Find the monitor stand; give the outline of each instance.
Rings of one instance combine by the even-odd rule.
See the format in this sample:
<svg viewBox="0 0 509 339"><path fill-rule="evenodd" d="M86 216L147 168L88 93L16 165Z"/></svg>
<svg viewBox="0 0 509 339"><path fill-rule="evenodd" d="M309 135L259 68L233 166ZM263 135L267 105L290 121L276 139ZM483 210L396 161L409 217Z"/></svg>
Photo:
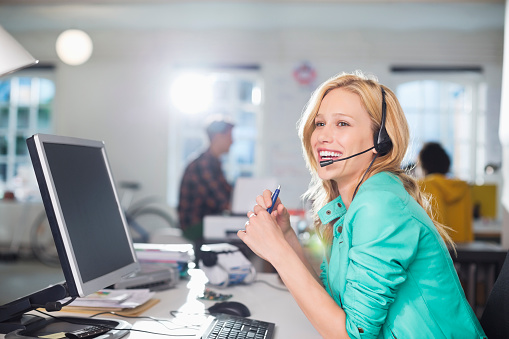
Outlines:
<svg viewBox="0 0 509 339"><path fill-rule="evenodd" d="M131 327L129 323L123 320L111 319L102 319L82 317L50 317L46 318L29 312L38 308L52 306L59 301L69 296L69 292L66 283L56 284L43 289L4 305L0 305L0 333L6 334L4 339L36 338L61 333L61 335L55 335L54 338L62 338L66 332L70 332L84 328L92 325L102 325L113 329L107 332L102 334L101 338L115 339L120 338L126 335Z"/></svg>
<svg viewBox="0 0 509 339"><path fill-rule="evenodd" d="M55 338L63 338L66 332L70 332L90 326L105 326L113 329L101 334L101 339L112 339L121 338L129 333L129 329L131 328L131 324L123 320L115 319L72 317L59 317L53 318L42 318L35 324L27 329L18 329L5 335L5 339L37 339L42 337Z"/></svg>
<svg viewBox="0 0 509 339"><path fill-rule="evenodd" d="M66 283L62 283L53 285L16 300L4 305L0 306L0 333L8 333L18 329L26 329L35 325L40 321L45 319L39 316L27 314L29 312L41 307L45 307L50 304L54 304L59 301L69 296L69 295Z"/></svg>

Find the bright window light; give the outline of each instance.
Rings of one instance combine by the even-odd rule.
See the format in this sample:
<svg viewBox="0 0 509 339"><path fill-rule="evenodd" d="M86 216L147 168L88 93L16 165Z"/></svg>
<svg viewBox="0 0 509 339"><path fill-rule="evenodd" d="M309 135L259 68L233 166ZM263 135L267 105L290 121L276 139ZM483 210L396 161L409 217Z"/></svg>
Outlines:
<svg viewBox="0 0 509 339"><path fill-rule="evenodd" d="M260 105L261 101L261 91L260 87L255 86L252 90L252 103L255 105Z"/></svg>
<svg viewBox="0 0 509 339"><path fill-rule="evenodd" d="M170 98L174 106L182 112L190 114L200 113L207 110L211 105L213 97L213 76L197 73L185 73L176 78L171 87L170 94Z"/></svg>

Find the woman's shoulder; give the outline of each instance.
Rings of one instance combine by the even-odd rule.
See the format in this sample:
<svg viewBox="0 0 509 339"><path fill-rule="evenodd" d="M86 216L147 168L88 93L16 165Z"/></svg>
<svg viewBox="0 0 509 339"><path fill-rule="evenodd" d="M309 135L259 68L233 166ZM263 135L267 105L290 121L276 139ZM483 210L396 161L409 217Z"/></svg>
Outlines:
<svg viewBox="0 0 509 339"><path fill-rule="evenodd" d="M356 197L353 201L357 200L363 202L377 201L380 205L391 204L398 200L404 203L407 202L410 196L404 187L400 179L395 174L388 172L382 172L375 174L366 180L360 187Z"/></svg>
<svg viewBox="0 0 509 339"><path fill-rule="evenodd" d="M366 180L364 184L367 184L367 186L372 185L385 185L392 186L397 185L402 186L402 183L398 176L395 174L387 171L383 171L375 174L370 177Z"/></svg>
<svg viewBox="0 0 509 339"><path fill-rule="evenodd" d="M412 220L420 220L417 224L428 223L428 216L424 210L412 197L405 189L400 179L394 174L387 172L382 172L374 175L367 180L361 187L357 195L350 205L350 218L356 218L362 215L362 219L367 218L374 221L389 220L393 222L397 220L408 223Z"/></svg>

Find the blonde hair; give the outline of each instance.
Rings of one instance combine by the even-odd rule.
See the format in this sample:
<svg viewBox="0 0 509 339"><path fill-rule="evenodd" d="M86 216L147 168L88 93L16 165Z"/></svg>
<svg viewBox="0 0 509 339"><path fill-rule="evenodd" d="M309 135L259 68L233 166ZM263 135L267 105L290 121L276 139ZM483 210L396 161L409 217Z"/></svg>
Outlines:
<svg viewBox="0 0 509 339"><path fill-rule="evenodd" d="M315 217L314 224L323 241L328 244L332 239L332 225L322 225L317 213L324 205L338 197L339 193L337 187L332 180L322 180L317 173L318 164L314 155L311 143L311 136L315 128L314 120L324 97L333 89L341 88L359 96L364 107L370 116L372 124L373 135L380 129L382 114L382 87L386 93L386 119L385 126L392 143L392 148L386 155L377 157L367 174L366 178L377 173L385 171L395 174L402 182L406 190L430 215L438 231L445 241L453 246L453 242L447 232L447 227L434 220L428 196L422 193L415 179L406 174L401 168L401 164L405 155L409 141L409 130L407 120L396 96L390 89L380 84L374 76L369 76L359 71L351 74L343 73L330 78L315 90L306 106L298 123L298 131L302 144L304 157L308 168L312 176L309 188L303 197L312 201L312 211Z"/></svg>

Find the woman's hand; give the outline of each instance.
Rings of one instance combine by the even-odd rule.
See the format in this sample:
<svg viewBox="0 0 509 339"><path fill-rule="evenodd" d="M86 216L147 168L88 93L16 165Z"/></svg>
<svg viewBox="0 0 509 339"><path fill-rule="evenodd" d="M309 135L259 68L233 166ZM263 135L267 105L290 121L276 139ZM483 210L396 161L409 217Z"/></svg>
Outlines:
<svg viewBox="0 0 509 339"><path fill-rule="evenodd" d="M290 231L294 231L291 227L290 220L290 216L285 206L281 202L279 196L274 206L273 210L271 214L275 218L277 223L285 236ZM257 204L254 209L255 209L259 206L265 210L269 208L272 204L272 194L269 190L265 190L262 195L257 196L256 201ZM248 212L248 216L251 214Z"/></svg>
<svg viewBox="0 0 509 339"><path fill-rule="evenodd" d="M238 231L239 238L244 242L260 257L270 262L280 254L283 249L284 245L288 245L284 235L293 230L290 225L289 213L278 197L272 213L268 214L267 209L272 205L271 194L270 190L265 190L262 195L256 198L257 205L254 206L253 211L249 211L247 215L249 219L245 226L245 230Z"/></svg>

